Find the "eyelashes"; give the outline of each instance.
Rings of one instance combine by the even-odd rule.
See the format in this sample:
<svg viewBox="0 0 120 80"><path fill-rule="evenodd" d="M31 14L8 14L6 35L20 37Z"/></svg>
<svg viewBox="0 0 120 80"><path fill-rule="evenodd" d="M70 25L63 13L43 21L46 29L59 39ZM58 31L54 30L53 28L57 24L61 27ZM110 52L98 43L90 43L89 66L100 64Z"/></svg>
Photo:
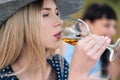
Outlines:
<svg viewBox="0 0 120 80"><path fill-rule="evenodd" d="M43 14L43 17L45 17L49 16L49 14Z"/></svg>
<svg viewBox="0 0 120 80"><path fill-rule="evenodd" d="M51 14L46 13L48 14L43 14L43 17L47 17ZM59 16L59 13L56 13L57 16Z"/></svg>

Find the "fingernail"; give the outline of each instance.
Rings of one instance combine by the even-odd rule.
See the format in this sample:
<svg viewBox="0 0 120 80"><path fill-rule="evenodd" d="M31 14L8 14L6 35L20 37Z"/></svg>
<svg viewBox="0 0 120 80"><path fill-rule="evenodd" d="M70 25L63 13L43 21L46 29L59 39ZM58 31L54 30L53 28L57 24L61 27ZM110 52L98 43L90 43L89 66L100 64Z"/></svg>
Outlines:
<svg viewBox="0 0 120 80"><path fill-rule="evenodd" d="M110 43L111 41L111 39L109 39L108 38L107 43Z"/></svg>
<svg viewBox="0 0 120 80"><path fill-rule="evenodd" d="M105 36L105 39L108 39L110 37Z"/></svg>

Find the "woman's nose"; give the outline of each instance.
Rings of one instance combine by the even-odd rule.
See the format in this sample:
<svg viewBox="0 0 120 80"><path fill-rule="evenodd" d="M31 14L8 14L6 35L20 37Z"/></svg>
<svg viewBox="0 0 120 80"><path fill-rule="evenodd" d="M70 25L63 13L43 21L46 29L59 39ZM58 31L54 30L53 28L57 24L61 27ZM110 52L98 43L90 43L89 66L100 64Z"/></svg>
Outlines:
<svg viewBox="0 0 120 80"><path fill-rule="evenodd" d="M63 22L63 20L58 16L56 16L55 22L56 20L55 25L56 26L62 26Z"/></svg>

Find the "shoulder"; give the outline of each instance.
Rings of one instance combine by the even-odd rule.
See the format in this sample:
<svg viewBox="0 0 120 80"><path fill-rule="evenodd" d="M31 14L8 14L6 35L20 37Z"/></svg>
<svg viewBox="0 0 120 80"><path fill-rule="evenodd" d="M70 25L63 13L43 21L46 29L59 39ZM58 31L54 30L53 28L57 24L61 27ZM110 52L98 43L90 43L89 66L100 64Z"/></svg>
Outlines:
<svg viewBox="0 0 120 80"><path fill-rule="evenodd" d="M0 80L18 80L16 76L6 76L9 74L13 73L12 67L10 66L5 67L4 69L0 69Z"/></svg>
<svg viewBox="0 0 120 80"><path fill-rule="evenodd" d="M69 69L69 65L68 62L64 59L65 58L57 54L55 54L49 61L51 65L55 70L57 74L57 78L59 78L56 80L67 80L68 78Z"/></svg>

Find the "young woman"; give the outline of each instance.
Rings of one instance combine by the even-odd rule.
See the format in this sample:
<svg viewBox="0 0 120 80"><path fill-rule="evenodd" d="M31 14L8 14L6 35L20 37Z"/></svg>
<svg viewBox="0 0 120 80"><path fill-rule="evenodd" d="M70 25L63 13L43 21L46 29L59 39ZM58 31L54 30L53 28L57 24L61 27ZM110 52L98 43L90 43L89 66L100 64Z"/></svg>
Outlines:
<svg viewBox="0 0 120 80"><path fill-rule="evenodd" d="M72 8L70 9L76 9L71 11L73 12L67 12L70 14L80 9L82 0L65 0L55 0L57 1L51 0L25 0L17 1L19 0L10 1L6 1L2 0L0 6L0 8L4 8L0 11L1 12L0 17L0 48L0 80L67 80L65 79L74 80L86 80L89 71L95 64L103 52L109 44L111 40L107 37L92 35L89 36L78 42L74 55L72 62L70 74L69 72L69 79L68 76L68 65L66 61L61 56L57 55L54 54L54 50L58 48L59 47L61 43L62 23L63 23L59 16L59 12L58 7L59 7L61 13L64 13L68 11L64 10L62 11L63 8L67 9ZM69 6L67 5L75 5L73 6ZM85 63L89 61L89 63L85 64ZM87 45L84 43L88 43ZM66 5L63 4L68 4ZM65 14L64 17L65 19Z"/></svg>

